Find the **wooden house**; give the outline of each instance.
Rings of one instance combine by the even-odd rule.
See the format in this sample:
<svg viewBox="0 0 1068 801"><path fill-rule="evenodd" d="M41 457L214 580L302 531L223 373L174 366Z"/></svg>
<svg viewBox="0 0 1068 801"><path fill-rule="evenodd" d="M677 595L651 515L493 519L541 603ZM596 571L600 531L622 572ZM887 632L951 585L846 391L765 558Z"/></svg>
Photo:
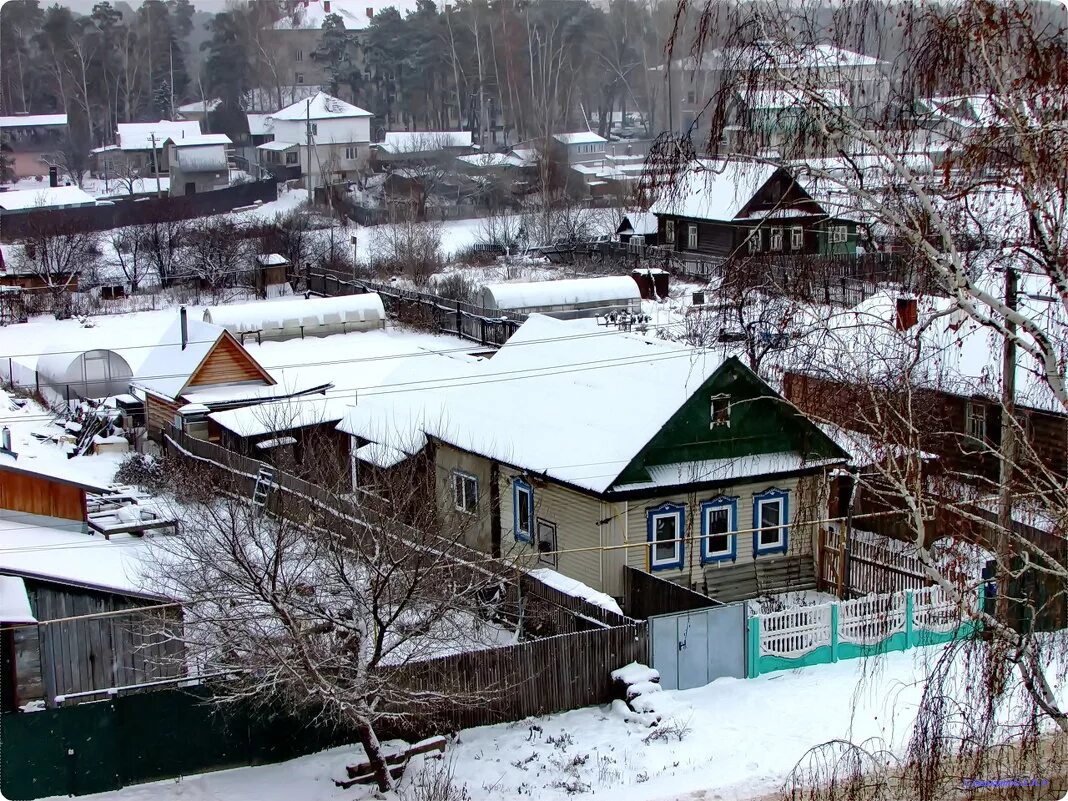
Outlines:
<svg viewBox="0 0 1068 801"><path fill-rule="evenodd" d="M84 615L155 606L169 599L156 590L145 559L147 540L136 534L112 534L107 537L89 531L86 512L86 493L105 493L107 488L59 473L60 466L48 465L46 469L0 455L0 627L1 708L6 713L36 702L50 706L62 700L98 700L104 690L183 675L179 644L160 637L160 626L180 625L181 614L173 607L147 614L71 619Z"/></svg>
<svg viewBox="0 0 1068 801"><path fill-rule="evenodd" d="M807 255L852 254L856 252L857 222L838 215L834 204L816 191L816 184L794 175L785 167L762 163L733 160L729 161L701 161L669 186L664 186L661 197L649 208L658 220L657 238L659 245L673 251L712 258L740 257L750 255Z"/></svg>
<svg viewBox="0 0 1068 801"><path fill-rule="evenodd" d="M436 495L446 529L461 525L467 545L528 567L547 566L614 597L623 598L626 565L727 601L755 595L761 582L800 586L813 582L812 547L816 519L826 506L824 470L847 460L847 454L737 359L618 332L604 332L586 322L569 323L534 314L472 378L439 395L413 424L426 434L435 468ZM350 419L341 424L349 431L359 430ZM395 406L382 419L398 419Z"/></svg>
<svg viewBox="0 0 1068 801"><path fill-rule="evenodd" d="M271 389L277 382L242 346L233 335L220 326L188 319L184 307L179 318L167 331L150 353L132 381L133 386L143 391L145 397L146 427L150 436L158 439L165 428L175 423L180 408L192 404L205 406L204 415L212 408L257 403L291 393Z"/></svg>

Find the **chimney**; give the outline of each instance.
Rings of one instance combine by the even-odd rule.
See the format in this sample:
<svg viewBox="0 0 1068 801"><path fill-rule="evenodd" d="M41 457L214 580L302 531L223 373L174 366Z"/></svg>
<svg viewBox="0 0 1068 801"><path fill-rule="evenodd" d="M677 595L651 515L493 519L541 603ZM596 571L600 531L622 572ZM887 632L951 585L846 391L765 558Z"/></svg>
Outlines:
<svg viewBox="0 0 1068 801"><path fill-rule="evenodd" d="M323 7L324 13L330 14L331 9L331 4L330 0L323 0Z"/></svg>
<svg viewBox="0 0 1068 801"><path fill-rule="evenodd" d="M899 330L907 330L916 325L918 321L918 306L917 299L913 297L903 297L897 299L896 304L895 327Z"/></svg>
<svg viewBox="0 0 1068 801"><path fill-rule="evenodd" d="M55 166L49 166L49 186L53 188L58 187L58 168Z"/></svg>
<svg viewBox="0 0 1068 801"><path fill-rule="evenodd" d="M12 442L11 431L8 426L4 426L0 432L0 451L13 456L15 455L12 449Z"/></svg>
<svg viewBox="0 0 1068 801"><path fill-rule="evenodd" d="M181 349L185 350L187 346L188 342L187 311L185 306L181 306L180 311Z"/></svg>

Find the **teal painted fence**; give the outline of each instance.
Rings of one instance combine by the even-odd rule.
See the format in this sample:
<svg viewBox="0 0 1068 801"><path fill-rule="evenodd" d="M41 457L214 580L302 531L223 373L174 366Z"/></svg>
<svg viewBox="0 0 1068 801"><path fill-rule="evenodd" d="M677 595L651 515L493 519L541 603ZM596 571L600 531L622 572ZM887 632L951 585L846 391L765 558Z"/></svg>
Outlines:
<svg viewBox="0 0 1068 801"><path fill-rule="evenodd" d="M969 636L974 632L975 622L938 586L923 589L868 596L849 601L788 609L783 611L751 616L747 630L748 677L752 678L769 672L828 663L940 643Z"/></svg>

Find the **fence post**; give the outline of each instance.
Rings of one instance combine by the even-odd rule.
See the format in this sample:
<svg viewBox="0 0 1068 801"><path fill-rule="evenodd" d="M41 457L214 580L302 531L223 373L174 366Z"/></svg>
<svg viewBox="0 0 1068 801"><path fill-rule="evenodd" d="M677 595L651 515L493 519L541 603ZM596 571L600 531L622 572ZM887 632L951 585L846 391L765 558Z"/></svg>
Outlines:
<svg viewBox="0 0 1068 801"><path fill-rule="evenodd" d="M746 630L748 639L747 648L748 657L747 659L746 674L748 678L754 678L760 675L759 664L759 646L761 631L760 617L756 616L748 616L747 621Z"/></svg>
<svg viewBox="0 0 1068 801"><path fill-rule="evenodd" d="M914 621L913 613L914 607L913 590L907 589L905 592L905 619L906 649L912 648L915 644Z"/></svg>
<svg viewBox="0 0 1068 801"><path fill-rule="evenodd" d="M839 603L834 601L831 605L830 616L830 633L831 663L839 661Z"/></svg>

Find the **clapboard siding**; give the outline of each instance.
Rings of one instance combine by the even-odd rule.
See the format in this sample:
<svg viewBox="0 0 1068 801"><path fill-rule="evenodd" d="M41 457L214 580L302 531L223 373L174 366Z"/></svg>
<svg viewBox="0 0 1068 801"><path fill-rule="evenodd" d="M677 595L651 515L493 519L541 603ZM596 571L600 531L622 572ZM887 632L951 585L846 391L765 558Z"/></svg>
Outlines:
<svg viewBox="0 0 1068 801"><path fill-rule="evenodd" d="M266 385L274 383L255 362L249 354L228 334L224 334L218 341L188 381L186 388L200 386L257 381L263 381Z"/></svg>
<svg viewBox="0 0 1068 801"><path fill-rule="evenodd" d="M146 421L150 435L158 437L160 432L174 424L175 415L180 404L170 402L151 394L146 394Z"/></svg>
<svg viewBox="0 0 1068 801"><path fill-rule="evenodd" d="M51 480L47 477L30 475L8 471L3 471L0 475L0 509L58 518L81 521L85 519L84 489Z"/></svg>
<svg viewBox="0 0 1068 801"><path fill-rule="evenodd" d="M595 589L606 591L600 549L602 544L599 520L603 518L601 501L594 497L582 494L553 483L534 478L517 470L502 467L500 478L502 554L514 558L527 567L550 567ZM513 482L516 477L522 478L533 487L535 521L540 518L557 526L557 550L589 549L559 554L555 565L551 559L539 559L536 543L529 543L516 539L515 532Z"/></svg>

